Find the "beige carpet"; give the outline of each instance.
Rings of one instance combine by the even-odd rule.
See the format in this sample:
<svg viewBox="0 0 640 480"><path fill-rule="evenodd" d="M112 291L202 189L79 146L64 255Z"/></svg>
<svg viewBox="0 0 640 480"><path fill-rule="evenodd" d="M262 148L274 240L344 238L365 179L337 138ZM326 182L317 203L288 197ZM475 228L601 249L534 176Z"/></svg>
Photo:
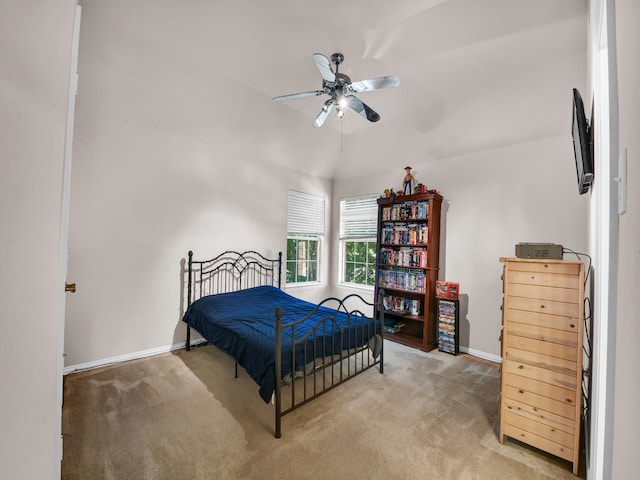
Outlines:
<svg viewBox="0 0 640 480"><path fill-rule="evenodd" d="M64 381L63 429L64 439L63 480L232 479L510 479L574 479L569 463L514 441L499 444L497 405L499 390L499 365L467 355L454 356L438 351L425 353L389 342L385 344L385 374L372 369L282 419L283 438L274 439L274 407L261 401L255 384L241 368L239 379L234 378L234 360L211 345L67 375Z"/></svg>

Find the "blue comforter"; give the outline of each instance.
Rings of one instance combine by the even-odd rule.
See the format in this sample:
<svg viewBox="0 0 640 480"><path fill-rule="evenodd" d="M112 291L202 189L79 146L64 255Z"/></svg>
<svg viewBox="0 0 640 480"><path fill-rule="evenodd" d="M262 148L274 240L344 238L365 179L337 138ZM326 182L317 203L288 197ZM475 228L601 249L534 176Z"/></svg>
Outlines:
<svg viewBox="0 0 640 480"><path fill-rule="evenodd" d="M344 350L365 345L375 333L372 321L360 316L349 315L296 298L275 287L261 286L235 292L203 297L190 304L182 320L195 329L209 342L233 356L260 387L259 393L265 402L269 403L275 388L275 346L276 328L275 311L277 306L282 309L282 325L288 325L309 316L304 322L282 329L282 378L291 373L294 361L296 370L303 370L305 365L316 358L339 353ZM292 330L296 340L303 339L295 348L295 361L292 354ZM304 339L315 328L317 333ZM326 318L336 319L332 321L320 322Z"/></svg>

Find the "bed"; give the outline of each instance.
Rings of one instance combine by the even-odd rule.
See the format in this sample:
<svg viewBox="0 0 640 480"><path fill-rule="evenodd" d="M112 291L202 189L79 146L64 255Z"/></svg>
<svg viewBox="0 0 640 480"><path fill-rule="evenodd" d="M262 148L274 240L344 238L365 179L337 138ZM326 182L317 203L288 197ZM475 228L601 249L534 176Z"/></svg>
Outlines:
<svg viewBox="0 0 640 480"><path fill-rule="evenodd" d="M355 293L341 299L330 297L315 305L281 290L282 253L275 259L270 259L254 251L239 252L227 251L209 260L194 260L193 252L189 250L187 270L187 308L182 320L187 324L186 350L191 349L191 328L195 329L206 341L224 351L235 359L237 377L239 364L259 386L259 394L265 402L275 403L275 438L281 438L281 417L375 366L383 374L383 308L374 309L374 305Z"/></svg>

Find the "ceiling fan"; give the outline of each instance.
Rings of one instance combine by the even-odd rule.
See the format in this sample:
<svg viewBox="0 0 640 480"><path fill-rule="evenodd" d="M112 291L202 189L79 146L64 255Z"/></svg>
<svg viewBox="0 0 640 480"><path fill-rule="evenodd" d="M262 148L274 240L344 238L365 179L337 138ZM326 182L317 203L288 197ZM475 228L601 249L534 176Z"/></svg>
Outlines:
<svg viewBox="0 0 640 480"><path fill-rule="evenodd" d="M380 119L380 115L352 94L387 88L396 87L399 83L399 79L394 76L387 76L354 82L346 75L338 72L339 66L344 60L343 54L335 53L331 56L331 63L326 56L315 52L313 59L323 79L322 89L276 97L272 99L278 102L326 94L331 97L324 104L312 125L316 128L322 126L332 109L336 107L337 117L342 118L347 107L368 120L375 123ZM331 66L332 62L335 66L334 70Z"/></svg>

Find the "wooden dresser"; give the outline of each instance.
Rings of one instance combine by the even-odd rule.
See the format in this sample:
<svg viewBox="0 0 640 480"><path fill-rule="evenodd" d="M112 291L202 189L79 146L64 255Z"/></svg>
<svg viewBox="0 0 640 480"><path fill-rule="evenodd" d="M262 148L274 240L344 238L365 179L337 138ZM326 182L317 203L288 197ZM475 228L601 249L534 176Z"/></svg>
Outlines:
<svg viewBox="0 0 640 480"><path fill-rule="evenodd" d="M581 261L500 258L504 265L503 281L502 350L500 416L500 443L507 436L535 447L572 462L574 476L578 473L579 464L582 398L582 361L584 305L584 265Z"/></svg>

